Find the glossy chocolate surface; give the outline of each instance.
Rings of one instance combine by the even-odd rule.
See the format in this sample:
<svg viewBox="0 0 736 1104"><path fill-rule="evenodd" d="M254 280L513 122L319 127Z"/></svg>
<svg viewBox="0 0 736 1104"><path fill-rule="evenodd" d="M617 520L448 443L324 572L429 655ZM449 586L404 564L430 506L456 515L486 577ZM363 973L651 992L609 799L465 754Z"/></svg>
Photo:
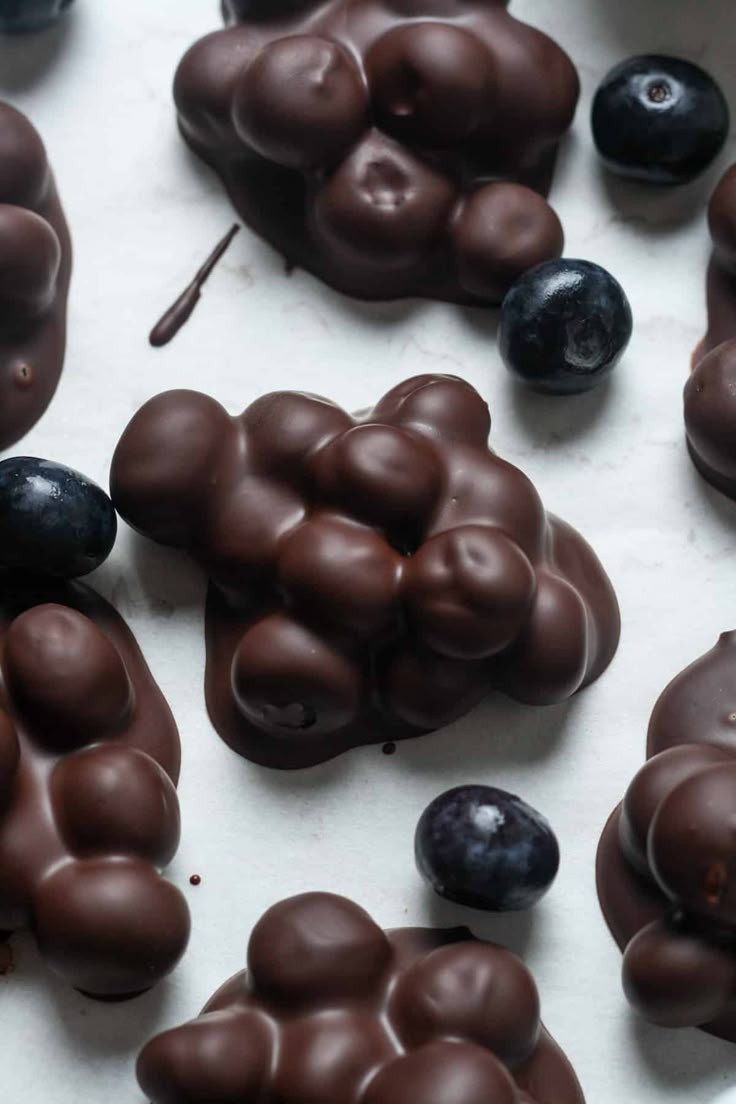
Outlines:
<svg viewBox="0 0 736 1104"><path fill-rule="evenodd" d="M307 269L340 291L363 298L384 299L418 295L469 302L498 303L516 277L533 265L559 256L564 242L560 222L543 196L550 185L558 143L572 121L580 87L570 59L551 39L510 16L505 0L297 0L276 5L258 0L224 3L229 28L204 37L184 56L173 89L184 139L219 173L240 216L294 265Z"/></svg>
<svg viewBox="0 0 736 1104"><path fill-rule="evenodd" d="M736 164L725 173L711 198L708 215L713 247L707 278L708 331L693 355L693 371L685 386L684 409L688 447L694 463L705 479L730 497L736 498Z"/></svg>
<svg viewBox="0 0 736 1104"><path fill-rule="evenodd" d="M523 473L490 451L488 406L468 383L450 376L421 376L398 385L372 409L353 417L326 399L290 391L265 395L236 418L203 394L179 390L155 397L138 412L122 436L112 463L111 486L115 507L135 528L158 542L188 549L211 577L207 609L207 704L216 729L236 751L257 762L282 769L312 765L358 745L418 735L456 719L494 687L525 703L542 704L562 701L599 676L616 652L620 618L613 589L592 550L573 529L545 512L536 490Z"/></svg>
<svg viewBox="0 0 736 1104"><path fill-rule="evenodd" d="M649 761L633 781L621 806L612 813L598 848L597 877L600 902L612 934L624 952L623 985L631 1003L649 1020L670 1027L697 1026L736 1043L736 728L736 633L725 633L713 649L676 677L660 696L651 717L648 741Z"/></svg>
<svg viewBox="0 0 736 1104"><path fill-rule="evenodd" d="M101 999L122 999L152 987L174 967L185 950L189 933L189 912L182 893L158 874L174 855L179 842L179 811L176 790L181 748L175 723L133 637L119 615L91 590L80 584L35 583L4 576L0 598L0 931L32 930L46 963L77 989Z"/></svg>
<svg viewBox="0 0 736 1104"><path fill-rule="evenodd" d="M66 305L71 269L71 241L41 138L24 115L0 101L0 450L7 448L23 437L43 414L55 391L63 365L66 334Z"/></svg>
<svg viewBox="0 0 736 1104"><path fill-rule="evenodd" d="M139 1083L152 1104L228 1104L248 1100L297 1104L542 1104L583 1104L583 1095L570 1064L540 1023L538 994L533 979L521 960L500 946L475 941L467 930L405 929L384 933L363 910L344 898L315 892L286 900L269 909L253 929L248 950L248 969L232 977L212 998L198 1019L154 1038L143 1051L138 1062Z"/></svg>

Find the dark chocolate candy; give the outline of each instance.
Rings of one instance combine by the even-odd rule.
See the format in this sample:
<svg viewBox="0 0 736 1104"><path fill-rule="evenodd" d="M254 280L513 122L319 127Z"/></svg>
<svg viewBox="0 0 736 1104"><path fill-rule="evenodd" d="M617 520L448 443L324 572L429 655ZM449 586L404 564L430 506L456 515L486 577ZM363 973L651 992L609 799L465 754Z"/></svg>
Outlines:
<svg viewBox="0 0 736 1104"><path fill-rule="evenodd" d="M207 609L207 704L216 729L235 750L254 761L281 768L310 766L357 745L417 735L457 718L495 687L524 702L540 704L562 701L599 676L611 660L619 638L619 614L613 590L593 551L572 528L547 514L530 480L488 448L488 406L468 383L450 376L420 376L398 385L371 410L354 417L322 397L285 391L264 396L235 418L212 399L190 390L165 393L145 404L126 429L112 461L111 487L115 507L135 528L158 542L189 549L211 577Z"/></svg>
<svg viewBox="0 0 736 1104"><path fill-rule="evenodd" d="M175 787L181 750L176 725L129 629L110 606L82 584L33 583L5 576L0 597L0 932L30 928L48 965L79 990L97 998L122 999L152 987L176 965L188 942L190 914L181 892L158 875L178 848L179 810Z"/></svg>
<svg viewBox="0 0 736 1104"><path fill-rule="evenodd" d="M539 997L532 977L520 959L500 946L476 941L467 930L402 929L385 934L361 908L346 899L325 893L311 893L285 900L268 910L253 930L248 949L248 969L236 975L215 994L198 1019L156 1037L144 1049L138 1061L138 1081L152 1104L229 1104L249 1100L288 1101L292 1104L534 1104L583 1104L583 1094L570 1064L539 1021Z"/></svg>
<svg viewBox="0 0 736 1104"><path fill-rule="evenodd" d="M632 782L623 803L615 810L604 831L598 851L597 876L599 897L607 923L624 954L623 985L631 1003L652 1022L671 1027L696 1026L736 1043L736 741L736 633L723 634L715 647L675 678L659 698L650 721L648 743L649 761Z"/></svg>
<svg viewBox="0 0 736 1104"><path fill-rule="evenodd" d="M374 300L422 294L443 299L497 303L523 270L561 254L564 239L558 218L542 195L550 185L558 143L572 122L580 85L571 60L550 38L511 17L503 0L300 0L276 5L258 0L224 4L230 27L201 39L183 58L175 79L175 98L184 139L219 173L240 216L288 259L345 293Z"/></svg>
<svg viewBox="0 0 736 1104"><path fill-rule="evenodd" d="M724 175L712 196L709 207L709 223L713 247L707 278L708 331L693 355L692 372L685 386L684 411L688 448L694 464L706 480L732 498L736 498L736 164Z"/></svg>
<svg viewBox="0 0 736 1104"><path fill-rule="evenodd" d="M9 447L26 434L44 412L55 391L63 364L66 334L66 304L71 268L71 241L41 139L26 117L8 105L0 102L0 450Z"/></svg>

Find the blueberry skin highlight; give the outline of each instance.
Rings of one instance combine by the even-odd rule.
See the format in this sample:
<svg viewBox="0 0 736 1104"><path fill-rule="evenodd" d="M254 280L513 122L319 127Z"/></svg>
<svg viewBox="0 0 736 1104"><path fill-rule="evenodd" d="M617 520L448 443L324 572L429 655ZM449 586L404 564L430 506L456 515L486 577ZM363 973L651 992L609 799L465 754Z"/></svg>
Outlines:
<svg viewBox="0 0 736 1104"><path fill-rule="evenodd" d="M606 166L617 175L661 185L685 184L698 176L716 159L729 133L730 121L728 104L719 86L702 68L684 60L665 56L647 55L630 59L617 66L605 77L594 97L591 118L594 142Z"/></svg>
<svg viewBox="0 0 736 1104"><path fill-rule="evenodd" d="M26 33L40 30L55 22L66 9L70 7L73 0L0 0L0 32L7 33Z"/></svg>
<svg viewBox="0 0 736 1104"><path fill-rule="evenodd" d="M415 856L418 870L430 887L440 896L462 905L493 912L526 910L535 905L551 886L559 868L559 847L555 835L546 819L517 796L493 787L467 784L450 790L435 799L420 817L415 836Z"/></svg>
<svg viewBox="0 0 736 1104"><path fill-rule="evenodd" d="M0 570L16 569L63 578L73 578L90 573L107 558L114 544L117 530L116 514L109 498L101 488L81 474L60 464L32 457L14 457L0 463Z"/></svg>
<svg viewBox="0 0 736 1104"><path fill-rule="evenodd" d="M536 390L553 394L574 394L592 389L608 376L618 362L631 338L633 323L630 305L621 285L602 267L588 261L563 259L544 263L527 272L511 287L502 304L499 337L500 352L508 370L518 379Z"/></svg>

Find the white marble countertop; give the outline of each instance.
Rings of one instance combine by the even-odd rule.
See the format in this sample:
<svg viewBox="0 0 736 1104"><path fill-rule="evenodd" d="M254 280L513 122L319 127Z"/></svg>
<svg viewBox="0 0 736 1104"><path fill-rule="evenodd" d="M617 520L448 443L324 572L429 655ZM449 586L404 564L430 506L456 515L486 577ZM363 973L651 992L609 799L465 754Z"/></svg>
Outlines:
<svg viewBox="0 0 736 1104"><path fill-rule="evenodd" d="M736 1079L736 1049L694 1031L671 1033L639 1022L627 1008L619 982L620 958L600 916L594 888L594 856L600 828L643 759L647 715L664 683L736 620L736 507L698 480L683 445L681 390L704 320L703 277L708 248L703 201L736 142L704 181L677 192L652 194L605 178L593 154L587 117L591 91L610 65L634 52L673 52L705 64L717 75L736 110L733 0L516 0L511 10L555 35L581 68L584 92L574 131L564 149L553 197L567 229L567 252L607 265L628 290L636 318L635 340L611 384L585 397L558 401L528 395L514 387L499 362L493 314L436 304L365 305L348 302L299 272L286 279L281 261L246 231L239 236L182 334L163 352L148 348L146 333L232 220L219 182L187 152L177 135L169 86L178 60L191 41L220 24L215 0L79 0L65 26L38 39L0 42L0 95L28 113L47 142L75 243L67 364L57 398L18 450L61 460L106 483L110 454L125 423L146 397L174 385L206 389L235 411L267 388L290 387L322 392L353 408L368 405L403 376L440 369L463 374L488 398L494 419L493 444L535 480L547 506L578 526L595 546L618 588L625 626L618 658L601 681L568 705L539 712L494 700L445 731L402 746L390 759L373 746L298 775L264 771L231 754L210 728L203 702L202 578L191 568L123 531L111 559L93 580L129 620L177 717L183 741L183 844L170 874L189 897L195 929L187 957L167 984L129 1005L93 1005L47 976L28 937L15 938L16 970L0 981L1 1098L13 1104L141 1104L132 1068L139 1046L155 1031L193 1016L218 984L242 965L249 928L267 905L293 892L324 887L354 896L385 926L464 922L526 954L540 985L545 1020L576 1066L590 1104L707 1104ZM533 914L497 920L439 903L425 891L412 865L413 828L422 809L441 789L465 781L488 781L518 792L548 815L560 836L563 862L555 888Z"/></svg>

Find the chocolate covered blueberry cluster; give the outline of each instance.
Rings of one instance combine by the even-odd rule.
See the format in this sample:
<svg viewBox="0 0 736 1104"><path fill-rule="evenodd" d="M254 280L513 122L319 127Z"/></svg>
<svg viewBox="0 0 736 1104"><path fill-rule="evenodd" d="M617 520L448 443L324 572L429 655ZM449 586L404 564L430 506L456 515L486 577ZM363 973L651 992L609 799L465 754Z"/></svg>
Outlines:
<svg viewBox="0 0 736 1104"><path fill-rule="evenodd" d="M419 294L454 300L497 303L522 271L561 254L564 236L558 218L542 196L550 184L557 146L572 121L580 87L570 59L551 39L510 16L505 0L301 0L275 5L254 0L224 4L231 27L203 38L184 56L176 77L174 94L184 138L219 172L241 217L289 259L345 293L374 300Z"/></svg>
<svg viewBox="0 0 736 1104"><path fill-rule="evenodd" d="M0 604L0 932L30 928L46 963L72 985L92 997L120 1000L152 987L175 966L188 944L189 916L185 899L159 872L174 856L179 840L179 811L175 785L179 768L179 738L173 719L129 630L112 608L81 584L32 584L5 579Z"/></svg>
<svg viewBox="0 0 736 1104"><path fill-rule="evenodd" d="M71 268L71 243L42 141L26 117L5 103L0 103L0 450L20 439L42 415L56 388L64 359L66 302Z"/></svg>
<svg viewBox="0 0 736 1104"><path fill-rule="evenodd" d="M733 830L736 813L736 755L713 745L695 744L675 747L656 756L641 770L627 792L619 824L620 845L630 866L659 886L669 905L665 916L643 927L628 944L624 956L624 987L632 1003L650 1020L670 1026L697 1026L715 1020L736 1000L736 847Z"/></svg>
<svg viewBox="0 0 736 1104"><path fill-rule="evenodd" d="M198 1019L152 1039L137 1062L140 1085L153 1104L227 1104L247 1100L334 1104L490 1104L582 1104L582 1093L570 1065L540 1023L538 993L530 973L518 958L503 948L475 941L465 929L446 931L407 929L384 933L362 909L344 898L313 892L286 900L269 909L253 929L248 948L248 967L217 992Z"/></svg>
<svg viewBox="0 0 736 1104"><path fill-rule="evenodd" d="M618 642L619 614L612 588L592 550L573 529L545 512L536 490L522 473L488 449L489 408L471 386L453 376L421 376L397 385L372 410L353 417L325 398L287 391L265 395L236 418L203 394L175 390L152 399L135 415L118 445L112 464L112 497L119 512L136 528L158 542L189 549L211 578L207 612L207 702L215 726L231 746L249 758L278 768L311 765L359 744L409 736L438 727L461 715L494 687L523 702L542 704L563 700L597 677L611 660Z"/></svg>
<svg viewBox="0 0 736 1104"><path fill-rule="evenodd" d="M715 648L679 675L662 694L653 712L649 734L649 761L636 776L602 836L598 857L598 890L604 913L618 944L624 949L623 979L625 992L635 1008L650 1021L669 1027L697 1026L736 1042L736 729L736 634L723 634Z"/></svg>
<svg viewBox="0 0 736 1104"><path fill-rule="evenodd" d="M684 403L687 443L694 463L705 479L732 498L736 498L736 164L725 173L711 198L709 208L709 225L714 248L707 275L708 332L693 356L693 371L685 386Z"/></svg>

